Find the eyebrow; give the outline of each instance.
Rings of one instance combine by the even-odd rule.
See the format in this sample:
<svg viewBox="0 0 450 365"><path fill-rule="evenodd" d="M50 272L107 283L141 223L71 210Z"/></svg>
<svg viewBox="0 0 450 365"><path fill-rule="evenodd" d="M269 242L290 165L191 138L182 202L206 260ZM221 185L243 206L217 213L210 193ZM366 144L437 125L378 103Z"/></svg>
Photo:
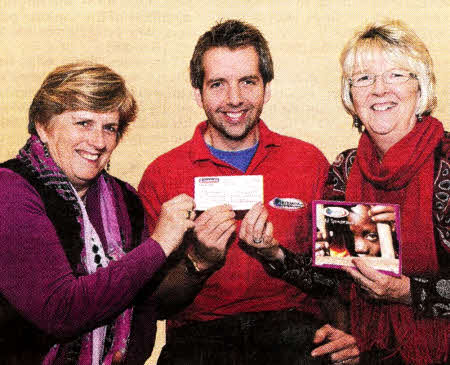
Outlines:
<svg viewBox="0 0 450 365"><path fill-rule="evenodd" d="M257 75L248 75L241 77L238 81L250 80L254 80L257 81L261 79L261 77ZM208 80L207 79L206 85L208 86L217 82L221 82L226 81L226 78L216 78Z"/></svg>

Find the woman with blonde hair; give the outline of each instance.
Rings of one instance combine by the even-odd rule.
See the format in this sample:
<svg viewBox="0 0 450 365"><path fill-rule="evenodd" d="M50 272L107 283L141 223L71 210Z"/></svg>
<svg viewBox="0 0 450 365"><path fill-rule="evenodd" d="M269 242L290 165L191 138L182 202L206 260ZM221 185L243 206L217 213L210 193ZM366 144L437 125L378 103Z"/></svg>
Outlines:
<svg viewBox="0 0 450 365"><path fill-rule="evenodd" d="M15 158L0 164L0 362L7 364L142 364L150 355L154 343L156 314L148 283L170 253L178 247L185 232L194 226L193 199L185 195L178 196L164 204L155 231L148 237L142 205L133 188L105 171L113 152L131 122L135 120L137 109L135 100L119 75L104 65L81 62L58 67L47 76L34 98L29 111L29 131L31 136Z"/></svg>
<svg viewBox="0 0 450 365"><path fill-rule="evenodd" d="M450 232L449 228L450 214L448 189L450 185L449 136L444 130L442 123L431 115L436 106L435 81L432 60L425 45L412 30L399 20L368 25L348 42L341 55L342 77L342 100L347 112L353 116L353 124L362 134L357 148L342 152L331 166L325 198L330 199L399 204L401 216L401 254L403 275L399 277L389 276L376 271L365 264L364 258L354 259L357 269L346 270L354 280L351 292L351 330L361 354L360 362L364 364L413 364L418 365L447 363L449 351L450 282L449 274ZM316 356L331 351L333 360L339 352L347 351L345 344L334 342L332 346L325 345L315 351ZM393 215L372 214L372 221L393 221ZM337 333L329 328L318 337L318 341ZM357 354L349 362L357 363ZM348 349L354 345L349 340Z"/></svg>

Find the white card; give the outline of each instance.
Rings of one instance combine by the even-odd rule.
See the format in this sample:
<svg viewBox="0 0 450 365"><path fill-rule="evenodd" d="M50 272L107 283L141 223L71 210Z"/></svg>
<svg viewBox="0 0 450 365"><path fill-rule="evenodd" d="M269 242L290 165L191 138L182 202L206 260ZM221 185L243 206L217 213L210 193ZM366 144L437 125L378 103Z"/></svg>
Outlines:
<svg viewBox="0 0 450 365"><path fill-rule="evenodd" d="M259 202L263 202L263 175L244 175L242 176L222 176L200 177L195 177L195 198L196 210L205 210L218 205L228 204L231 205L233 210L249 210L255 204Z"/></svg>

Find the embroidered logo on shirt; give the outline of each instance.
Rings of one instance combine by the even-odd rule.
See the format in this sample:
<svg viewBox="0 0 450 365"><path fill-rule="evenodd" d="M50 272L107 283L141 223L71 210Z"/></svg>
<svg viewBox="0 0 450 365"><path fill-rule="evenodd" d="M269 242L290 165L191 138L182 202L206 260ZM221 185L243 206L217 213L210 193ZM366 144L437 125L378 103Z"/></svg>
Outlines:
<svg viewBox="0 0 450 365"><path fill-rule="evenodd" d="M269 204L270 206L278 209L291 210L297 210L305 207L305 205L301 200L293 198L282 198L276 197L270 201Z"/></svg>

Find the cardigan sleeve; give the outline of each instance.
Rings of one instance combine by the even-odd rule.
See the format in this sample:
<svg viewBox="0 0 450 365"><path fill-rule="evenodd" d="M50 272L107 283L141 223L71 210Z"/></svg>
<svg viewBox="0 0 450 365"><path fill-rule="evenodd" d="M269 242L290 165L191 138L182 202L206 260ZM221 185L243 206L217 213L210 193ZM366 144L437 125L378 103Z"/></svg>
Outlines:
<svg viewBox="0 0 450 365"><path fill-rule="evenodd" d="M37 191L23 178L10 170L0 169L0 293L23 317L48 334L63 339L79 335L103 324L121 312L130 305L135 295L162 265L165 260L165 255L158 243L150 238L116 262L111 262L108 267L100 269L93 274L76 278L61 246L53 224L46 215L44 205Z"/></svg>

